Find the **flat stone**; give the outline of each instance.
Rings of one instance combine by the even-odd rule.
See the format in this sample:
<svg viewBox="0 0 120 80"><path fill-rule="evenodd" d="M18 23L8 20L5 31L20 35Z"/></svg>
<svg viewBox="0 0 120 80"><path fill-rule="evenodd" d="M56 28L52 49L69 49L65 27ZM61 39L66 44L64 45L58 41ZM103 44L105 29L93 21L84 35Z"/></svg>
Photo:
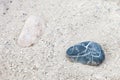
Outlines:
<svg viewBox="0 0 120 80"><path fill-rule="evenodd" d="M24 26L19 37L17 42L19 46L24 47L28 47L34 45L37 41L37 39L41 36L42 32L42 28L46 25L44 25L44 20L39 16L37 16L31 15L26 21Z"/></svg>
<svg viewBox="0 0 120 80"><path fill-rule="evenodd" d="M67 49L69 50L66 51L67 57L68 57L70 61L75 62L79 62L84 64L96 66L100 64L104 61L105 57L105 56L104 52L101 46L99 46L101 45L97 43L92 41L84 41L86 42L82 42L73 46Z"/></svg>

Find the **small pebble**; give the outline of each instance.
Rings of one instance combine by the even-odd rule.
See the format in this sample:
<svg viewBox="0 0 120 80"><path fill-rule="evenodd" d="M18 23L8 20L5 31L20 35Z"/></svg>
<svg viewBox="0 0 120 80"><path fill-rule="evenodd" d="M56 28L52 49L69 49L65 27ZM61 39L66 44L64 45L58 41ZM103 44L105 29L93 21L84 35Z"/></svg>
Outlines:
<svg viewBox="0 0 120 80"><path fill-rule="evenodd" d="M69 48L68 49L66 52L67 53L67 57L68 57L70 61L74 62L78 62L89 65L96 66L100 64L104 61L105 57L104 51L103 51L101 46L97 43L92 41L84 41L86 42L82 42L73 46Z"/></svg>
<svg viewBox="0 0 120 80"><path fill-rule="evenodd" d="M12 1L9 2L12 3Z"/></svg>
<svg viewBox="0 0 120 80"><path fill-rule="evenodd" d="M3 13L4 16L6 13Z"/></svg>
<svg viewBox="0 0 120 80"><path fill-rule="evenodd" d="M41 36L42 32L42 28L44 27L44 21L41 17L32 15L32 16L29 17L26 21L21 33L18 39L18 41L17 41L19 46L24 47L28 47L34 45L37 41L37 39Z"/></svg>
<svg viewBox="0 0 120 80"><path fill-rule="evenodd" d="M9 10L9 8L6 8L6 10Z"/></svg>

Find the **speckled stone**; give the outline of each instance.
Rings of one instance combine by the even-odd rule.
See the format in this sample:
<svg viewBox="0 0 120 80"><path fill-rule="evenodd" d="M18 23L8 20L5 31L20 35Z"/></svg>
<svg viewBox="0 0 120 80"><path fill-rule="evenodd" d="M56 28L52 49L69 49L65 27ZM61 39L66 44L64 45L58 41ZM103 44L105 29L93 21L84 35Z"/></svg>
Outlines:
<svg viewBox="0 0 120 80"><path fill-rule="evenodd" d="M70 61L75 62L79 62L85 64L96 66L100 64L104 61L105 57L104 52L102 48L98 43L91 41L84 41L86 42L82 42L73 46L69 48L68 49L66 52L67 53L67 57L68 57Z"/></svg>

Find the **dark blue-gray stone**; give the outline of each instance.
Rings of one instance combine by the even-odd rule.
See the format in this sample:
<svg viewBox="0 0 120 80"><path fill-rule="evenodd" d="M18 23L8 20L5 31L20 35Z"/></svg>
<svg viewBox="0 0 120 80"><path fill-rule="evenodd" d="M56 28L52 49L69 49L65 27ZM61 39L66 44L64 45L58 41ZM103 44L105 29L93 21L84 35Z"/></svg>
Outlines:
<svg viewBox="0 0 120 80"><path fill-rule="evenodd" d="M85 64L96 66L100 64L104 61L105 57L104 52L102 48L98 43L91 41L84 41L86 42L82 42L73 46L67 49L69 50L66 51L67 55L67 57L71 60L69 61L75 62L79 62Z"/></svg>

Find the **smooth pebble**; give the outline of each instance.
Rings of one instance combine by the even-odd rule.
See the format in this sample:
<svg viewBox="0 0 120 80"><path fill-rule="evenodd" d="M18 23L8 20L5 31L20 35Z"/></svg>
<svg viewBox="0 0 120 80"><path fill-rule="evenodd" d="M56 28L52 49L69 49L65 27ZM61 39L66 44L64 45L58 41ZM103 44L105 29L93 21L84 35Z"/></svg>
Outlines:
<svg viewBox="0 0 120 80"><path fill-rule="evenodd" d="M100 64L104 61L105 57L105 56L104 52L102 48L98 43L91 41L84 41L86 42L82 42L71 47L67 49L66 53L68 58L69 58L70 61L75 62L79 62L85 64L96 66Z"/></svg>
<svg viewBox="0 0 120 80"><path fill-rule="evenodd" d="M24 26L19 37L17 42L19 46L24 47L28 47L34 45L37 41L37 39L41 36L43 27L45 26L44 21L40 16L37 16L31 15L26 21Z"/></svg>

